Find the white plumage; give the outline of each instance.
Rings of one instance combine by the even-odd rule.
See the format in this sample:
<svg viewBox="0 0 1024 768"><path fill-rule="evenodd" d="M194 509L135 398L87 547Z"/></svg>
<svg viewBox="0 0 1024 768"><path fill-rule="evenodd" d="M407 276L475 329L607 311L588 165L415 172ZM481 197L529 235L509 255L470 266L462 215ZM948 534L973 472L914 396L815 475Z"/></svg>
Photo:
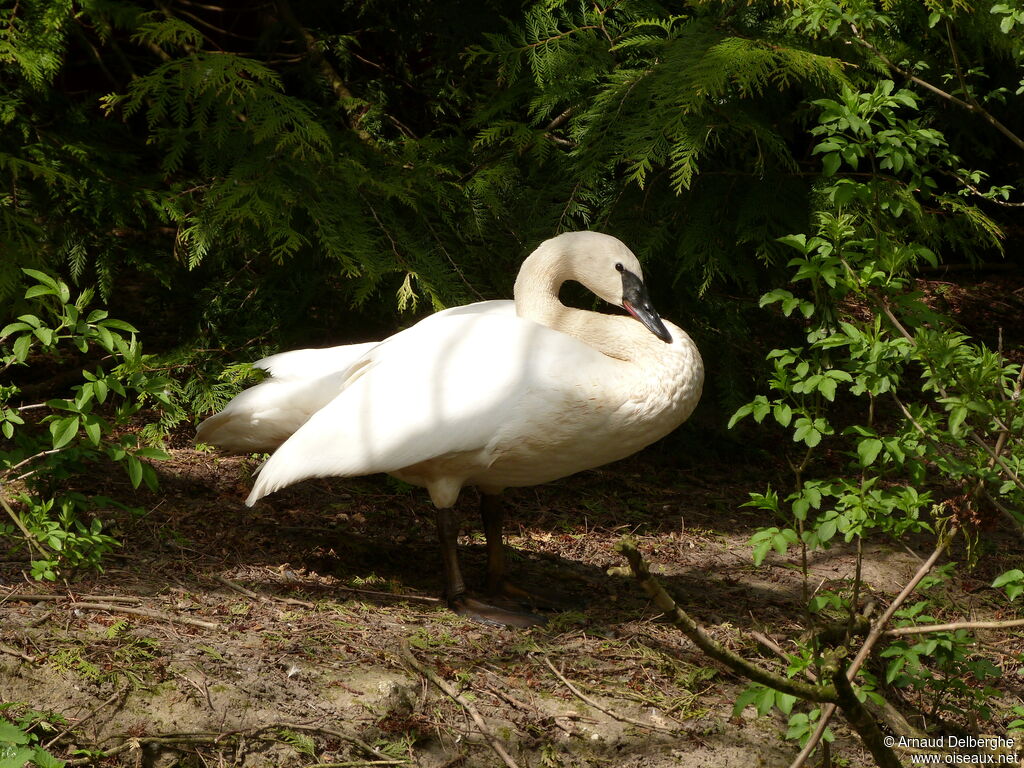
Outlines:
<svg viewBox="0 0 1024 768"><path fill-rule="evenodd" d="M427 489L439 511L453 506L462 487L475 484L487 498L508 487L543 483L628 456L670 432L690 415L700 396L704 372L697 348L682 329L660 320L648 302L637 259L619 240L599 233L577 232L547 240L524 262L515 286L515 301L486 301L442 311L381 342L283 353L258 362L272 377L235 398L224 410L201 423L196 439L234 451L276 450L262 468L246 504L305 478L386 472ZM464 590L453 552L444 554L449 598L456 609L482 620L508 624L536 623L516 614L477 603L467 609L461 594ZM634 317L608 315L565 307L558 301L558 289L565 280L577 280L609 302L625 307ZM439 517L443 548L451 538L449 519ZM489 575L503 583L503 563L490 563ZM491 559L500 557L500 543L488 542Z"/></svg>

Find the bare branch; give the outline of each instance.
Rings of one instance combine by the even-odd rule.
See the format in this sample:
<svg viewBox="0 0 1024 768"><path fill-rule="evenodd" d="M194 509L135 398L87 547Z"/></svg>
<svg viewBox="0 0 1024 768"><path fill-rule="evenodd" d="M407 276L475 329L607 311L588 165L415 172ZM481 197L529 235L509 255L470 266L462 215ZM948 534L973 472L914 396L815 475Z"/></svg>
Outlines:
<svg viewBox="0 0 1024 768"><path fill-rule="evenodd" d="M412 653L408 640L403 640L399 650L399 654L403 662L411 669L421 675L458 703L469 714L488 743L508 768L519 768L517 764L497 738L493 735L480 714L470 701L452 686L420 663Z"/></svg>

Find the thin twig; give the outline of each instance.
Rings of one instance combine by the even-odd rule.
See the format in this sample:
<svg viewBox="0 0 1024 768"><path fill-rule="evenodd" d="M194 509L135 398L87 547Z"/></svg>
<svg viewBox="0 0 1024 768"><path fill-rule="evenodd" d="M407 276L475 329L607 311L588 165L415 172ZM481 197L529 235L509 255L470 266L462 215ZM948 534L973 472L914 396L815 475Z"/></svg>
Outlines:
<svg viewBox="0 0 1024 768"><path fill-rule="evenodd" d="M49 553L45 549L43 544L39 542L36 538L27 528L22 521L20 517L13 509L2 495L0 495L0 504L22 533L30 547L35 547L40 557L46 558Z"/></svg>
<svg viewBox="0 0 1024 768"><path fill-rule="evenodd" d="M266 740L278 740L277 736L264 736L264 733L281 730L291 730L322 734L338 740L354 744L375 758L377 765L398 765L407 764L408 760L394 759L376 749L357 737L325 727L287 722L276 722L253 728L222 732L212 731L181 733L171 733L148 736L130 736L125 734L108 737L126 739L122 743L110 749L80 758L76 758L65 761L65 765L81 765L94 763L102 759L111 757L146 744L218 744L229 738L254 738Z"/></svg>
<svg viewBox="0 0 1024 768"><path fill-rule="evenodd" d="M400 646L399 653L402 660L408 667L428 680L459 704L468 713L487 742L508 768L520 768L501 743L491 732L482 717L470 701L453 687L419 662L414 655L407 639L403 639Z"/></svg>
<svg viewBox="0 0 1024 768"><path fill-rule="evenodd" d="M846 679L852 681L867 658L875 644L883 635L885 625L931 569L956 535L958 529L954 526L945 537L941 539L932 554L920 567L914 576L874 625L857 655L846 671ZM816 729L803 748L788 768L801 768L819 743L836 709L836 705L831 702L822 706Z"/></svg>
<svg viewBox="0 0 1024 768"><path fill-rule="evenodd" d="M45 749L49 750L59 741L73 730L80 728L85 723L96 716L102 709L123 697L131 688L127 686L116 692L110 697L92 710L88 715L77 720L74 725L70 725L55 736L44 745Z"/></svg>
<svg viewBox="0 0 1024 768"><path fill-rule="evenodd" d="M887 636L898 636L947 631L983 629L996 629L1018 627L1024 627L1024 619L1000 621L973 621L955 622L944 624L909 626L886 630L883 634Z"/></svg>
<svg viewBox="0 0 1024 768"><path fill-rule="evenodd" d="M26 458L5 470L5 475L12 475L17 470L23 466L39 458L61 452L64 448L60 448L56 449L51 449L42 451Z"/></svg>
<svg viewBox="0 0 1024 768"><path fill-rule="evenodd" d="M136 597L112 595L101 595L43 594L20 594L16 592L12 592L0 600L0 604L10 601L17 602L40 602L76 600L139 603L143 599Z"/></svg>
<svg viewBox="0 0 1024 768"><path fill-rule="evenodd" d="M310 602L291 598L271 597L260 594L243 587L235 583L220 575L214 575L215 580L233 590L247 597L263 602L282 602L287 604L300 606L311 609L316 608L315 604Z"/></svg>
<svg viewBox="0 0 1024 768"><path fill-rule="evenodd" d="M753 681L805 700L820 703L837 701L834 685L815 685L782 676L748 660L713 639L706 630L682 609L650 573L649 568L631 539L621 539L615 546L616 550L627 559L630 567L608 569L612 575L633 576L656 605L662 611L707 655L725 665L738 674Z"/></svg>
<svg viewBox="0 0 1024 768"><path fill-rule="evenodd" d="M616 720L638 726L646 729L669 733L678 733L680 729L668 728L633 719L615 712L603 706L582 692L560 673L547 656L541 657L545 664L552 672L566 687L570 692L586 704Z"/></svg>
<svg viewBox="0 0 1024 768"><path fill-rule="evenodd" d="M940 97L965 109L979 115L1020 148L1024 150L1024 140L1000 122L996 117L980 106L961 99L918 77L909 71L900 67L893 62L876 47L867 41L855 25L850 25L855 37L859 43L871 51L890 69L902 75L912 82Z"/></svg>
<svg viewBox="0 0 1024 768"><path fill-rule="evenodd" d="M209 629L219 629L221 625L211 622L162 612L150 609L132 607L107 603L73 602L66 607L108 611L115 613L126 613L155 619L172 623L179 623Z"/></svg>
<svg viewBox="0 0 1024 768"><path fill-rule="evenodd" d="M27 662L32 663L36 662L36 657L28 654L22 651L4 644L0 644L0 653L5 653L19 658Z"/></svg>
<svg viewBox="0 0 1024 768"><path fill-rule="evenodd" d="M372 135L361 126L362 117L355 103L354 96L338 72L324 55L319 42L302 24L295 15L287 0L277 0L276 5L282 18L303 40L309 60L317 67L328 82L332 91L351 122L351 127L361 141L370 145L374 144Z"/></svg>

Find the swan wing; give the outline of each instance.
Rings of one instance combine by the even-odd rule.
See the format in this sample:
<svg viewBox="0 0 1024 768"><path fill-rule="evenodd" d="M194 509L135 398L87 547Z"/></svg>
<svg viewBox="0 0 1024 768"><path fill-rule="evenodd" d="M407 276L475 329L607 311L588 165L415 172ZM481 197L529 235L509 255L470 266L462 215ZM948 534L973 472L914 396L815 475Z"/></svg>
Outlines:
<svg viewBox="0 0 1024 768"><path fill-rule="evenodd" d="M281 445L313 415L336 397L361 366L368 364L370 353L379 346L401 340L405 334L425 332L435 320L453 317L496 316L515 317L514 302L495 300L454 307L429 316L410 328L382 342L371 342L316 349L299 349L272 355L255 362L253 366L269 372L270 378L240 393L221 411L203 421L197 428L196 440L237 453L270 451Z"/></svg>
<svg viewBox="0 0 1024 768"><path fill-rule="evenodd" d="M266 357L253 363L254 367L264 370L276 379L315 379L330 373L346 370L381 342L374 342L351 344L319 349L302 349L283 352Z"/></svg>
<svg viewBox="0 0 1024 768"><path fill-rule="evenodd" d="M318 378L327 374L347 370L379 344L386 343L388 339L383 342L369 342L328 347L293 350L275 354L261 359L253 363L254 367L264 370L277 379ZM485 315L515 316L514 302L506 300L491 300L459 306L440 311L421 320L412 329L439 318L455 316ZM403 331L390 338L397 338Z"/></svg>
<svg viewBox="0 0 1024 768"><path fill-rule="evenodd" d="M342 389L348 376L348 371L341 371L314 378L270 378L236 396L223 410L206 419L197 427L196 440L231 452L244 453L272 451L283 443L317 411L335 398Z"/></svg>
<svg viewBox="0 0 1024 768"><path fill-rule="evenodd" d="M544 433L555 421L564 423L567 403L578 397L593 397L594 365L609 359L573 337L497 309L492 312L439 314L377 346L364 359L366 364L350 375L338 396L310 417L274 454L263 467L247 503L251 504L266 494L306 478L394 472L431 459L478 450L482 467L501 442Z"/></svg>

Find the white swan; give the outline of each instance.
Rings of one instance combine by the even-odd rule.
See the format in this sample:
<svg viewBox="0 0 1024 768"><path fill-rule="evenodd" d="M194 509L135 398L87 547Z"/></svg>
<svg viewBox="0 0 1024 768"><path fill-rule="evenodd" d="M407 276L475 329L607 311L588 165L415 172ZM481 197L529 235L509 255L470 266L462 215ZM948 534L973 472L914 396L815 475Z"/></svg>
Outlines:
<svg viewBox="0 0 1024 768"><path fill-rule="evenodd" d="M541 621L536 616L502 609L466 597L455 548L457 533L450 511L464 485L478 486L488 550L488 590L509 595L524 595L505 581L499 494L504 488L540 484L626 457L668 434L689 416L700 398L704 368L697 348L684 330L661 320L649 302L639 262L624 244L609 235L573 231L543 242L524 262L515 284L514 301L481 302L439 312L382 342L282 353L256 363L273 377L239 395L222 411L200 424L196 440L234 451L276 450L262 468L246 504L251 505L273 491L307 478L387 473L427 489L436 508L449 605L457 612L489 623L525 626ZM625 308L633 317L603 314L563 306L557 297L561 284L574 279L608 302Z"/></svg>

